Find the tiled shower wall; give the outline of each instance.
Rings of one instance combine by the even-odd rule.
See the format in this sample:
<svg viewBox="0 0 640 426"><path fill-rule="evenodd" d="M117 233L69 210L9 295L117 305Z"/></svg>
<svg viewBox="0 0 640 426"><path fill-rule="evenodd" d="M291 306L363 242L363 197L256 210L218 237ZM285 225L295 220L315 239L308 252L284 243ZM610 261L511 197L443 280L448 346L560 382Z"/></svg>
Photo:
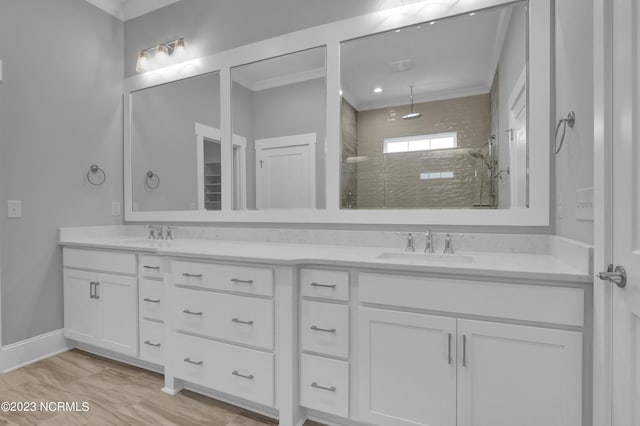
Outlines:
<svg viewBox="0 0 640 426"><path fill-rule="evenodd" d="M486 144L491 132L491 100L489 94L479 95L414 104L415 111L422 113L422 117L412 120L402 120L401 116L410 110L408 106L391 107L357 112L356 120L357 150L357 169L351 169L353 162L343 169L343 184L350 181L351 175L356 174L358 208L471 208L488 203L489 180L487 170L482 161L469 155L469 151L481 148L487 156ZM403 153L383 154L383 140L388 137L454 132L458 134L458 149ZM453 178L420 179L420 172L453 172ZM352 151L351 139L347 138L343 140L343 151ZM351 123L344 119L348 113L347 108L343 107L343 123ZM349 177L344 176L346 171L350 172Z"/></svg>
<svg viewBox="0 0 640 426"><path fill-rule="evenodd" d="M357 111L343 97L341 105L342 143L341 182L341 208L357 208L357 202L356 196L357 188Z"/></svg>

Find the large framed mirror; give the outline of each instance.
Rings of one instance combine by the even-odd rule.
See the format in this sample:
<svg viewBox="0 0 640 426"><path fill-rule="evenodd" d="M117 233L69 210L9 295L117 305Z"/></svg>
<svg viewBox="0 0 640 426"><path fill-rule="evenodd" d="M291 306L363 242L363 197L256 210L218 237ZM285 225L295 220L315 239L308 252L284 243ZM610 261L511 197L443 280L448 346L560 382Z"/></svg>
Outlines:
<svg viewBox="0 0 640 426"><path fill-rule="evenodd" d="M344 42L341 46L341 130L342 140L340 208L361 209L491 209L526 208L529 204L528 198L527 81L527 2L519 2L410 26Z"/></svg>
<svg viewBox="0 0 640 426"><path fill-rule="evenodd" d="M326 129L326 47L318 47L231 68L231 94L232 126L234 134L246 135L247 148L244 154L234 148L234 187L245 186L245 198L234 200L234 210L246 209L255 210L278 209L324 208L325 192L324 181L325 159L324 144Z"/></svg>
<svg viewBox="0 0 640 426"><path fill-rule="evenodd" d="M501 0L446 1L426 0L264 40L194 60L188 64L125 79L125 220L150 221L302 224L549 227L550 219L550 183L552 16L552 0L521 1ZM159 178L159 189L145 186L150 172L152 187ZM409 119L412 112L421 117Z"/></svg>
<svg viewBox="0 0 640 426"><path fill-rule="evenodd" d="M138 212L206 210L220 210L221 192L220 80L220 72L214 72L133 91L130 96L131 119L130 136L132 210Z"/></svg>

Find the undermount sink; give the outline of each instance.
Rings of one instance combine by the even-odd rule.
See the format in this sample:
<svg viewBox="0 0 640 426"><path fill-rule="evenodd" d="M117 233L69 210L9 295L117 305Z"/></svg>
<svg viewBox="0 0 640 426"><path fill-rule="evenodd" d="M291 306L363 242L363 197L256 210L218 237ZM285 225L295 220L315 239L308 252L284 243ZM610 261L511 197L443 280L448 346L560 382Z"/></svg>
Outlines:
<svg viewBox="0 0 640 426"><path fill-rule="evenodd" d="M409 252L385 252L375 257L378 259L393 260L404 260L409 262L424 263L472 263L475 261L472 256L452 254L433 254Z"/></svg>

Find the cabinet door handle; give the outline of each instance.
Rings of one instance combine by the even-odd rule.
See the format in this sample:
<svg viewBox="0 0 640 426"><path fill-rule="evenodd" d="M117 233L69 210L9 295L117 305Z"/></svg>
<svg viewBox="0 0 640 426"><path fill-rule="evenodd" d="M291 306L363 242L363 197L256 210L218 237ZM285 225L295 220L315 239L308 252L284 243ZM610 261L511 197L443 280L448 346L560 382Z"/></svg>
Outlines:
<svg viewBox="0 0 640 426"><path fill-rule="evenodd" d="M232 375L250 380L252 380L254 379L254 375L252 374L248 375L244 375L239 372L238 370L234 370L232 373Z"/></svg>
<svg viewBox="0 0 640 426"><path fill-rule="evenodd" d="M463 354L462 363L463 367L466 367L467 362L466 357L466 335L463 335L462 337L463 349Z"/></svg>
<svg viewBox="0 0 640 426"><path fill-rule="evenodd" d="M237 284L241 283L248 284L253 284L254 281L252 280L244 280L236 278L232 278L231 280L233 283L237 283Z"/></svg>
<svg viewBox="0 0 640 426"><path fill-rule="evenodd" d="M310 386L314 388L315 388L332 392L334 392L336 391L336 387L334 386L328 387L322 386L317 384L317 382L312 382Z"/></svg>
<svg viewBox="0 0 640 426"><path fill-rule="evenodd" d="M159 303L162 301L159 299L155 299L145 298L143 300L146 302L155 303Z"/></svg>
<svg viewBox="0 0 640 426"><path fill-rule="evenodd" d="M452 334L450 333L448 333L448 364L451 365L452 363Z"/></svg>
<svg viewBox="0 0 640 426"><path fill-rule="evenodd" d="M160 270L160 266L154 266L144 265L143 268L147 269Z"/></svg>
<svg viewBox="0 0 640 426"><path fill-rule="evenodd" d="M96 299L100 299L100 295L98 291L100 284L100 282L96 281L94 284L94 298Z"/></svg>
<svg viewBox="0 0 640 426"><path fill-rule="evenodd" d="M311 282L310 285L316 287L330 288L335 289L337 285L333 284L324 284L316 282Z"/></svg>
<svg viewBox="0 0 640 426"><path fill-rule="evenodd" d="M194 312L189 310L190 309L187 309L183 310L183 313L196 316L202 316L203 314L203 312L202 311L198 312Z"/></svg>
<svg viewBox="0 0 640 426"><path fill-rule="evenodd" d="M192 364L201 366L202 364L203 366L203 361L194 361L189 357L188 357L184 359L184 362Z"/></svg>
<svg viewBox="0 0 640 426"><path fill-rule="evenodd" d="M316 325L312 325L310 328L311 330L335 334L336 333L336 329L334 328L328 329L317 327Z"/></svg>
<svg viewBox="0 0 640 426"><path fill-rule="evenodd" d="M237 318L233 318L231 321L235 323L241 324L252 325L254 324L254 321L252 320L248 321L244 321Z"/></svg>
<svg viewBox="0 0 640 426"><path fill-rule="evenodd" d="M95 281L92 281L91 280L89 289L90 293L90 297L91 299L95 298Z"/></svg>
<svg viewBox="0 0 640 426"><path fill-rule="evenodd" d="M161 345L161 343L153 343L149 340L145 340L147 341L144 341L144 344L154 347L160 347Z"/></svg>
<svg viewBox="0 0 640 426"><path fill-rule="evenodd" d="M184 277L201 278L202 278L202 274L197 274L184 273L182 274Z"/></svg>

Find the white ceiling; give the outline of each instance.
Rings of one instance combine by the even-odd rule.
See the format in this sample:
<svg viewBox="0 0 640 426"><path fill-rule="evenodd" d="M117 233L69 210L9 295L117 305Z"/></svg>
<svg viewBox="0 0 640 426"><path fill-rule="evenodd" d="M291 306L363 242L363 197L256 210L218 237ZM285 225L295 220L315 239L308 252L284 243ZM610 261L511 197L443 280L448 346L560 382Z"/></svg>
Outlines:
<svg viewBox="0 0 640 426"><path fill-rule="evenodd" d="M341 50L341 82L345 98L358 110L363 110L398 105L405 105L409 103L410 86L414 85L414 101L418 102L489 93L493 81L511 14L511 7L480 11L473 16L465 15L437 22L385 33L344 43ZM409 62L410 67L403 71L392 71L392 63ZM384 90L377 94L372 91L378 86Z"/></svg>
<svg viewBox="0 0 640 426"><path fill-rule="evenodd" d="M129 20L176 2L181 0L85 0L88 2L123 21Z"/></svg>

